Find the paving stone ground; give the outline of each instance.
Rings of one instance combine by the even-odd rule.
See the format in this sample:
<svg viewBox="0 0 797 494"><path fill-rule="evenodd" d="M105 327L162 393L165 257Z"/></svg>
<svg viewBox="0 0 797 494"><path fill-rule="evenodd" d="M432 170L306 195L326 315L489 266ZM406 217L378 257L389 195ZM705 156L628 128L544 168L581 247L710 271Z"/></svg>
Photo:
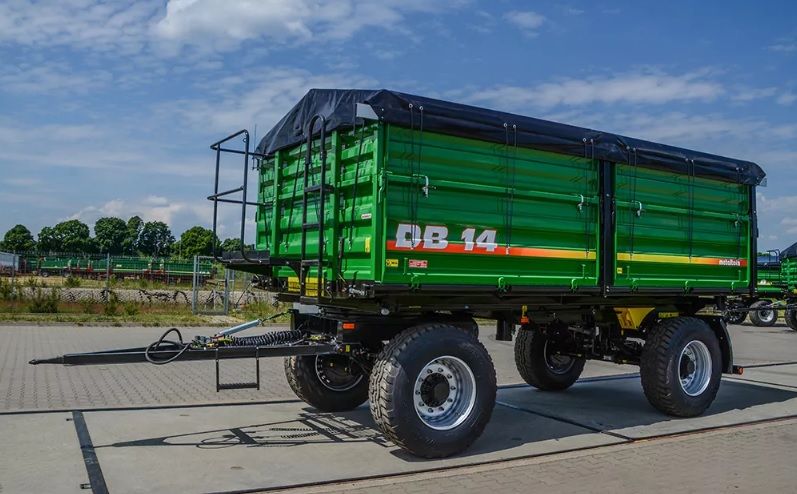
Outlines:
<svg viewBox="0 0 797 494"><path fill-rule="evenodd" d="M210 403L296 399L284 378L283 361L279 358L261 359L261 390L233 390L216 393L215 388L215 370L213 362L179 362L158 366L149 363L93 366L29 365L31 359L71 353L144 346L156 340L166 328L123 327L26 326L0 326L0 411L101 408L135 406L189 405ZM482 328L482 340L492 355L500 384L510 384L522 382L515 368L512 351L512 342L496 342L489 328ZM222 379L229 382L249 382L254 380L255 363L251 360L232 360L221 363ZM588 366L585 376L634 371L634 369L595 361ZM220 328L189 328L182 331L185 341L198 334L212 335ZM284 329L273 327L261 331Z"/></svg>
<svg viewBox="0 0 797 494"><path fill-rule="evenodd" d="M302 490L309 492L377 492L384 493L489 492L615 492L797 492L797 471L792 466L797 437L797 420L743 426L664 439L644 440L589 450L418 474L344 484L332 484ZM34 326L0 326L0 412L38 411L179 405L190 407L179 411L187 417L204 410L218 422L228 407L192 409L194 405L233 402L295 400L285 380L281 359L261 360L262 389L215 392L213 362L188 362L157 366L149 364L90 366L28 365L29 359L78 352L144 345L157 339L165 328ZM732 379L791 392L797 388L797 365L784 364L797 361L797 334L782 325L763 329L745 325L730 327L736 364L749 366L749 373ZM32 421L34 431L51 421L50 430L63 430L61 443L53 437L35 448L38 456L17 461L33 470L48 468L57 484L77 487L86 472L80 472L81 454L66 414L33 414L14 417ZM507 385L521 382L513 361L512 342L495 342L491 328L481 327L482 340L495 361L499 384ZM28 492L36 477L14 468L3 474L3 458L14 447L0 448L0 492ZM253 361L222 362L225 381L252 380L254 369ZM636 368L598 362L589 362L584 377L635 372ZM142 409L129 412L91 412L97 414L133 413L129 427L136 437L149 431ZM135 470L135 465L113 461L100 453L107 472ZM218 328L191 328L184 331L184 338L216 332ZM346 443L336 445L335 454L345 458L356 450ZM103 430L93 418L88 424L99 439L117 428ZM234 448L213 452L216 463L231 455ZM263 487L257 469L251 469L251 487ZM28 433L16 431L23 446L32 448ZM792 406L775 403L757 403L756 407ZM557 417L564 412L553 407L545 413ZM618 403L617 414L632 413ZM781 416L796 415L797 411L782 410ZM124 461L140 462L144 459L135 455ZM191 483L190 473L180 481ZM418 463L418 468L427 468L432 464ZM747 413L758 413L753 406ZM291 403L277 406L301 406Z"/></svg>
<svg viewBox="0 0 797 494"><path fill-rule="evenodd" d="M598 493L612 494L629 492L662 493L713 493L726 492L749 493L763 492L776 493L797 492L797 473L793 468L792 454L797 443L797 422L791 421L721 431L603 448L590 453L564 454L528 460L519 460L478 467L396 478L385 481L372 481L298 490L308 492L404 494L471 493L493 492Z"/></svg>

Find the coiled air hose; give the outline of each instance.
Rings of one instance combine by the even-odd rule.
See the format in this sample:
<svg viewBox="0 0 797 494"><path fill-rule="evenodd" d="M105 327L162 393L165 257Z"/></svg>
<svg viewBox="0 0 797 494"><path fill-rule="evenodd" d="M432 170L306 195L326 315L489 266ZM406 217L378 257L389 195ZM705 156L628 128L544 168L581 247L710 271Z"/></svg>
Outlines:
<svg viewBox="0 0 797 494"><path fill-rule="evenodd" d="M269 332L261 335L251 336L231 337L231 342L224 346L271 346L283 344L288 344L297 342L301 340L303 336L302 332L297 330L286 330L284 331Z"/></svg>

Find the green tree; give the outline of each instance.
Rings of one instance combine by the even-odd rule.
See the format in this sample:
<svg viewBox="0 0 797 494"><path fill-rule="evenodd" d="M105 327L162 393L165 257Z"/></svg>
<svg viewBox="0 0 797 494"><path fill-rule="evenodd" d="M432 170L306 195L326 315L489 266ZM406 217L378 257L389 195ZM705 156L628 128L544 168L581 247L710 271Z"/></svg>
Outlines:
<svg viewBox="0 0 797 494"><path fill-rule="evenodd" d="M36 243L32 234L28 228L21 224L17 224L6 232L0 247L4 250L14 252L25 252L32 251L36 248Z"/></svg>
<svg viewBox="0 0 797 494"><path fill-rule="evenodd" d="M104 217L97 220L94 225L95 241L98 251L102 253L118 254L122 253L125 247L125 242L128 237L128 230L127 225L122 219L114 217Z"/></svg>
<svg viewBox="0 0 797 494"><path fill-rule="evenodd" d="M39 252L45 252L89 253L94 251L94 243L90 235L89 227L84 223L76 219L66 221L59 223L53 227L43 227L39 235Z"/></svg>
<svg viewBox="0 0 797 494"><path fill-rule="evenodd" d="M168 255L175 240L168 227L165 223L158 221L146 222L143 226L138 241L138 250L146 255L157 256L163 256Z"/></svg>
<svg viewBox="0 0 797 494"><path fill-rule="evenodd" d="M38 251L42 253L52 252L59 249L60 244L55 234L54 228L50 227L43 227L38 236Z"/></svg>
<svg viewBox="0 0 797 494"><path fill-rule="evenodd" d="M135 255L139 249L139 239L143 226L143 220L138 216L132 216L127 223L127 234L123 242L123 253Z"/></svg>
<svg viewBox="0 0 797 494"><path fill-rule="evenodd" d="M240 238L227 238L222 242L221 247L222 252L240 252L241 243Z"/></svg>
<svg viewBox="0 0 797 494"><path fill-rule="evenodd" d="M93 251L93 243L90 237L90 230L87 224L75 219L59 223L53 228L54 234L59 244L58 250L63 252L86 253Z"/></svg>
<svg viewBox="0 0 797 494"><path fill-rule="evenodd" d="M219 240L215 236L211 230L199 226L195 226L182 233L179 242L179 249L174 249L179 251L181 256L187 258L191 258L196 255L207 256L212 254L213 245L219 246Z"/></svg>

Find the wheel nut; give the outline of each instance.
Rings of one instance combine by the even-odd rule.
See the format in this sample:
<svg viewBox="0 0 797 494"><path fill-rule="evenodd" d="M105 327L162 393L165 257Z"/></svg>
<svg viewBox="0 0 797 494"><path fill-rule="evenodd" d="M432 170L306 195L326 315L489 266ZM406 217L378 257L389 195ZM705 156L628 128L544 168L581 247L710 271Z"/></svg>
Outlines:
<svg viewBox="0 0 797 494"><path fill-rule="evenodd" d="M451 390L453 391L457 389L456 388L455 386L451 386L450 389Z"/></svg>
<svg viewBox="0 0 797 494"><path fill-rule="evenodd" d="M443 372L443 369L442 368L438 368L438 372L441 373Z"/></svg>
<svg viewBox="0 0 797 494"><path fill-rule="evenodd" d="M453 399L449 398L448 397L447 402L452 403L453 403Z"/></svg>
<svg viewBox="0 0 797 494"><path fill-rule="evenodd" d="M419 402L418 405L419 407L423 407L425 404L423 402Z"/></svg>
<svg viewBox="0 0 797 494"><path fill-rule="evenodd" d="M427 369L427 373L430 374L433 372L431 369Z"/></svg>
<svg viewBox="0 0 797 494"><path fill-rule="evenodd" d="M454 377L451 375L447 375L447 379L451 379Z"/></svg>
<svg viewBox="0 0 797 494"><path fill-rule="evenodd" d="M431 413L433 412L433 409L432 408L428 408L428 412Z"/></svg>
<svg viewBox="0 0 797 494"><path fill-rule="evenodd" d="M420 395L422 393L418 390L416 390L415 393L416 395Z"/></svg>

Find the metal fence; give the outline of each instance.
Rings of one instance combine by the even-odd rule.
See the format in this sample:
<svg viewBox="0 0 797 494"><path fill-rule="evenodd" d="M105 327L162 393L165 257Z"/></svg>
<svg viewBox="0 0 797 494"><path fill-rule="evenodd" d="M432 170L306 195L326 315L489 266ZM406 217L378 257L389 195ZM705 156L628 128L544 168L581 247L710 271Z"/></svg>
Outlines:
<svg viewBox="0 0 797 494"><path fill-rule="evenodd" d="M16 254L4 252L0 252L0 274L13 277L19 272L20 268L20 256Z"/></svg>

